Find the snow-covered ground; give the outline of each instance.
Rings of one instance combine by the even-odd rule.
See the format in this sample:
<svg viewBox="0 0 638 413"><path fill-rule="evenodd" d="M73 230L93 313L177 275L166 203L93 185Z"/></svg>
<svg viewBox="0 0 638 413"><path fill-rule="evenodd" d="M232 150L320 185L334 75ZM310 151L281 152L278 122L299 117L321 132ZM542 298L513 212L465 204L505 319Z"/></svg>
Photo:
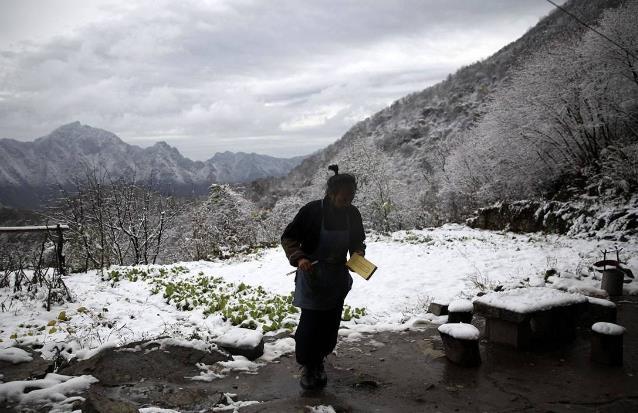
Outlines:
<svg viewBox="0 0 638 413"><path fill-rule="evenodd" d="M447 301L457 298L473 298L481 289L490 290L501 284L505 288L545 285L545 272L552 268L558 273L548 279L554 286L573 291L599 292L601 278L590 266L602 257L600 250L613 250L615 244L611 241L588 239L576 239L552 235L532 234L525 235L477 230L458 225L447 225L440 228L395 233L390 236L373 236L368 239L367 257L379 267L371 279L366 281L355 274L353 288L346 300L347 305L366 308L365 316L343 323L342 338L351 339L363 332L381 329L402 329L410 321L433 318L424 314L430 300ZM102 281L101 274L92 272L69 275L65 281L76 301L56 306L48 313L38 301L14 300L10 288L0 289L0 359L20 361L29 357L16 349L15 345L37 345L47 359L55 356L88 358L101 348L139 340L167 336L197 344L212 342L233 327L220 313L206 314L201 304L190 310L179 309L174 302L167 303L161 292L152 294L153 284L142 280ZM288 295L294 289L294 275L285 275L292 270L280 248L272 248L255 255L216 262L186 262L173 265L183 269L165 278L175 281L220 277L227 283L261 286L266 294ZM638 271L638 239L622 243L621 259L628 259L627 267ZM262 361L268 361L294 349L289 338L269 346ZM627 293L638 293L637 281L625 286ZM292 314L285 319L294 321L298 315Z"/></svg>

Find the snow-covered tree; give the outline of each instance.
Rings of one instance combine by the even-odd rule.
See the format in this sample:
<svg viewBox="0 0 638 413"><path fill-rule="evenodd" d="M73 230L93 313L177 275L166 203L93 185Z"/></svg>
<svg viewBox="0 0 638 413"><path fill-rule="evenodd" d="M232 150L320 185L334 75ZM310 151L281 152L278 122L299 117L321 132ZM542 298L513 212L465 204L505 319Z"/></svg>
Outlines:
<svg viewBox="0 0 638 413"><path fill-rule="evenodd" d="M189 238L189 246L194 259L211 259L217 257L224 257L245 249L256 244L257 240L257 229L255 219L255 212L251 204L239 193L226 184L212 184L210 189L208 197L202 205L196 208L192 215L192 232Z"/></svg>
<svg viewBox="0 0 638 413"><path fill-rule="evenodd" d="M603 158L611 153L624 153L613 148L621 149L636 139L637 92L635 55L638 31L634 22L637 11L636 1L625 6L606 12L597 29L626 49L626 52L591 30L582 38L558 42L532 56L513 73L509 83L494 93L486 114L450 158L450 180L448 190L461 194L469 202L481 203L504 199L520 198L541 195L564 176L590 176L600 172L604 164L613 158Z"/></svg>
<svg viewBox="0 0 638 413"><path fill-rule="evenodd" d="M307 203L307 202L297 195L291 195L279 199L271 210L267 214L261 225L261 240L268 243L279 242L282 233L286 226L290 223L301 207Z"/></svg>

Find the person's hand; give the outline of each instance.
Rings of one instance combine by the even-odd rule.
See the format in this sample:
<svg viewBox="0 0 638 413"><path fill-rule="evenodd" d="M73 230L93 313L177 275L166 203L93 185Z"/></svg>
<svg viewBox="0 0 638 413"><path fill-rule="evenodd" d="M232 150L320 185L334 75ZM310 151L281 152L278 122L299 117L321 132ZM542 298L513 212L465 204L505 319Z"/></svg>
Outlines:
<svg viewBox="0 0 638 413"><path fill-rule="evenodd" d="M361 250L356 250L358 251L354 251L353 254L356 254L362 256L362 257L365 256L365 252Z"/></svg>
<svg viewBox="0 0 638 413"><path fill-rule="evenodd" d="M307 272L311 272L312 270L312 264L310 260L306 258L300 258L297 263L298 264L298 268L302 270Z"/></svg>

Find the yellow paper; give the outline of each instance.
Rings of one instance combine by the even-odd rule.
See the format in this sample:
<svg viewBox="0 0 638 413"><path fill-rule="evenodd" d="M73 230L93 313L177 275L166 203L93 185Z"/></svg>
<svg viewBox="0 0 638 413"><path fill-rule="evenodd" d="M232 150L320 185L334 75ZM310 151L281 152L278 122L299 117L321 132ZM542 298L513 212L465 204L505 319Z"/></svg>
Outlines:
<svg viewBox="0 0 638 413"><path fill-rule="evenodd" d="M349 270L356 273L362 277L367 280L373 275L377 268L377 266L362 256L358 254L353 254L347 262L346 265Z"/></svg>

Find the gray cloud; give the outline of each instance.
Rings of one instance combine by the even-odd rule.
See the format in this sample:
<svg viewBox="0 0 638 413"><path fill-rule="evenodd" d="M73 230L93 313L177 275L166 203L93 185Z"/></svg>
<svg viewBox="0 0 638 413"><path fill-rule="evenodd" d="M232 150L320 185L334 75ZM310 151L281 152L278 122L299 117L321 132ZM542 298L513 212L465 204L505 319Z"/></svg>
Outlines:
<svg viewBox="0 0 638 413"><path fill-rule="evenodd" d="M59 125L74 120L113 131L132 144L148 144L164 139L192 158L203 159L220 150L249 151L285 156L309 153L338 139L350 126L402 96L427 87L463 65L487 56L517 37L549 11L549 4L535 0L478 2L470 0L449 2L417 0L385 1L253 1L249 0L215 1L138 1L124 9L112 8L79 29L36 43L25 43L0 52L0 136L28 140L45 134Z"/></svg>

